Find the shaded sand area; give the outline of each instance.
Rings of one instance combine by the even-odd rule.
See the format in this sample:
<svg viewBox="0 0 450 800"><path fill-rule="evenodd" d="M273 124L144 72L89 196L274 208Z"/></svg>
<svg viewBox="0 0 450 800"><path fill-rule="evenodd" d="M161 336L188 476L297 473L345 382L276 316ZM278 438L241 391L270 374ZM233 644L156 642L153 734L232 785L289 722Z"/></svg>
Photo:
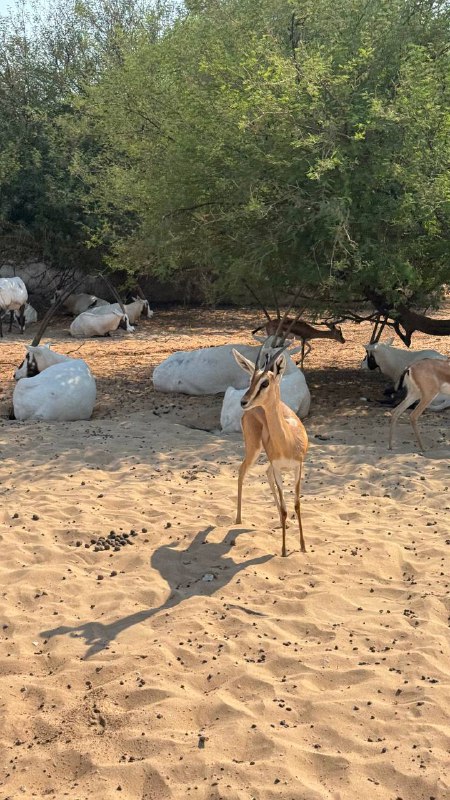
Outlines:
<svg viewBox="0 0 450 800"><path fill-rule="evenodd" d="M312 392L312 412L306 423L311 442L302 497L307 554L299 553L297 527L292 517L287 537L289 558L280 558L281 534L262 462L249 475L244 489L243 526L234 526L237 469L242 455L241 436L217 433L220 399L157 395L150 385L151 369L173 350L244 340L256 316L249 312L162 312L141 326L137 335L80 343L68 338L64 319L46 337L66 353L77 350L97 375L99 403L92 421L73 424L11 423L5 418L13 384L7 379L24 351L18 334L0 343L2 394L0 398L0 543L0 798L47 798L149 800L323 800L446 800L450 795L449 529L450 485L449 412L425 415L421 427L431 448L425 457L417 453L409 423L400 423L395 453L387 453L387 409L379 403L385 382L378 376L357 371L369 329L346 325L347 345L318 341L305 371ZM95 551L91 541L111 532L133 534L117 549ZM418 337L413 342L450 353L450 340ZM294 512L289 480L289 511Z"/></svg>

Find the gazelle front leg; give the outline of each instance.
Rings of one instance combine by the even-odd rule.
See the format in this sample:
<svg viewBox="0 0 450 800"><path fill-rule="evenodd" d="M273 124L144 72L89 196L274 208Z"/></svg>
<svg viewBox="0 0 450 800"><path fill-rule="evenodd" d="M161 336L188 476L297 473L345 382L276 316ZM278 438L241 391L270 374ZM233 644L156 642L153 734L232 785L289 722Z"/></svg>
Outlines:
<svg viewBox="0 0 450 800"><path fill-rule="evenodd" d="M256 415L249 410L242 416L242 428L244 436L245 448L245 457L240 466L238 476L238 493L237 506L236 525L241 523L242 490L243 482L246 473L258 457L262 449L261 434L261 424Z"/></svg>
<svg viewBox="0 0 450 800"><path fill-rule="evenodd" d="M281 553L282 557L286 557L286 526L287 510L283 492L283 485L280 471L273 467L273 474L279 497L279 505L280 517L282 528L282 551Z"/></svg>

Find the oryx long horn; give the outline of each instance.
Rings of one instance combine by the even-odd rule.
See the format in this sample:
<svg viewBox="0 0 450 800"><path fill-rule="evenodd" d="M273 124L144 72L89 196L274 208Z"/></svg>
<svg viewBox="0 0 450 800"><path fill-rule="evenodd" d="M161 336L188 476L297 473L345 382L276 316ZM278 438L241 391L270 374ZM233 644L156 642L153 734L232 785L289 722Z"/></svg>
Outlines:
<svg viewBox="0 0 450 800"><path fill-rule="evenodd" d="M126 310L122 300L118 292L108 279L105 274L101 273L101 276L105 282L105 283L115 298L119 305L123 313L126 314Z"/></svg>
<svg viewBox="0 0 450 800"><path fill-rule="evenodd" d="M136 290L138 295L141 299L146 300L146 297L140 285L136 281Z"/></svg>
<svg viewBox="0 0 450 800"><path fill-rule="evenodd" d="M263 311L266 317L270 322L271 320L270 315L265 307L254 291L244 279L242 281L244 285L250 293L254 298Z"/></svg>
<svg viewBox="0 0 450 800"><path fill-rule="evenodd" d="M73 282L67 290L63 292L58 300L52 305L50 307L43 318L39 327L31 343L31 346L38 346L51 320L61 306L64 302L82 282L82 280Z"/></svg>
<svg viewBox="0 0 450 800"><path fill-rule="evenodd" d="M286 338L292 327L299 317L301 310L295 319L291 323L287 331L284 335L280 336L283 329L283 326L288 317L289 313L297 300L301 292L301 288L299 288L292 301L290 305L286 310L283 316L280 320L276 331L274 337L274 341L277 341L278 338L282 338L283 342Z"/></svg>

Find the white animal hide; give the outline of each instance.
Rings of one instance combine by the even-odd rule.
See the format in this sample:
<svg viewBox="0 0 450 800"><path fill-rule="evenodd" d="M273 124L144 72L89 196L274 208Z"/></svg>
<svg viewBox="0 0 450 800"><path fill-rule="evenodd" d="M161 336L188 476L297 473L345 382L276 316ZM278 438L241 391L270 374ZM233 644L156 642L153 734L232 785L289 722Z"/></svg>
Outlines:
<svg viewBox="0 0 450 800"><path fill-rule="evenodd" d="M20 310L18 309L27 302L28 294L26 287L23 281L20 277L12 277L10 278L0 278L0 311Z"/></svg>
<svg viewBox="0 0 450 800"><path fill-rule="evenodd" d="M133 302L124 305L125 310L129 318L129 321L131 325L135 324L142 315L147 318L151 318L154 313L149 307L148 301L140 298L133 298ZM97 305L93 308L89 310L93 313L99 315L107 313L112 310L121 312L121 308L119 303L113 303L115 304L101 305Z"/></svg>
<svg viewBox="0 0 450 800"><path fill-rule="evenodd" d="M13 397L14 416L18 420L74 421L91 418L96 396L96 383L86 362L81 359L75 359L54 352L47 346L28 346L26 359L16 371L14 376L18 382L14 390ZM32 377L23 377L31 369L39 368L40 372Z"/></svg>
<svg viewBox="0 0 450 800"><path fill-rule="evenodd" d="M209 395L223 393L230 387L244 389L248 387L249 383L248 375L237 365L232 353L234 348L247 358L254 362L261 347L239 344L235 345L231 344L189 351L180 351L172 354L159 365L155 369L153 373L153 383L156 390L166 392L178 392L190 395ZM286 359L287 363L285 375L299 371L290 356L286 353Z"/></svg>
<svg viewBox="0 0 450 800"><path fill-rule="evenodd" d="M86 311L76 317L73 321L70 327L70 334L75 337L80 336L88 337L99 336L104 336L109 333L115 331L119 326L122 320L125 320L127 332L133 332L134 328L130 326L127 315L123 315L122 311L114 310L99 314L92 311Z"/></svg>

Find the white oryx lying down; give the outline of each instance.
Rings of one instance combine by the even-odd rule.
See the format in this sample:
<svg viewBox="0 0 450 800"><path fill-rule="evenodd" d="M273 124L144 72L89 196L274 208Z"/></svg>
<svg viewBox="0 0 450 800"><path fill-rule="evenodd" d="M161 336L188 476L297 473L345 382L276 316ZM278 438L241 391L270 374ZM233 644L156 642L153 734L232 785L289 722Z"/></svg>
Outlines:
<svg viewBox="0 0 450 800"><path fill-rule="evenodd" d="M172 354L159 365L155 369L153 373L153 383L156 390L166 392L178 392L190 395L209 395L223 393L230 387L241 389L248 389L249 381L248 375L237 365L232 353L233 349L237 349L244 356L254 362L261 348L257 346L238 344L229 344L189 351L180 351ZM299 371L287 352L286 375Z"/></svg>
<svg viewBox="0 0 450 800"><path fill-rule="evenodd" d="M361 365L362 369L367 369L374 370L378 368L385 375L393 381L395 390L397 390L400 379L407 368L412 364L423 359L444 359L448 358L435 350L430 349L426 350L415 351L392 347L393 337L384 344L376 343L365 345L366 355ZM440 394L429 404L429 409L433 411L440 411L450 406L450 398L446 395Z"/></svg>
<svg viewBox="0 0 450 800"><path fill-rule="evenodd" d="M69 421L90 419L96 399L96 383L86 362L81 359L75 359L52 351L49 345L39 346L27 346L27 354L22 364L15 372L14 377L17 382L13 395L13 417L17 420L36 420Z"/></svg>
<svg viewBox="0 0 450 800"><path fill-rule="evenodd" d="M12 277L10 278L0 278L0 336L3 336L2 323L2 319L3 315L9 312L11 313L9 330L11 331L13 322L14 312L19 311L20 327L22 334L25 326L24 312L28 297L28 292L24 282L20 277Z"/></svg>
<svg viewBox="0 0 450 800"><path fill-rule="evenodd" d="M24 315L25 327L33 323L37 322L38 318L37 312L31 304L26 303L24 311ZM14 323L20 326L21 324L20 316L20 312L14 311Z"/></svg>
<svg viewBox="0 0 450 800"><path fill-rule="evenodd" d="M70 334L75 337L80 336L88 337L99 336L108 336L113 331L120 327L129 332L133 332L135 328L129 325L128 315L123 313L120 309L113 309L100 314L90 310L78 315L73 321L70 326Z"/></svg>
<svg viewBox="0 0 450 800"><path fill-rule="evenodd" d="M309 413L311 399L309 390L303 372L297 368L293 372L283 375L280 385L280 390L281 400L293 411L303 418ZM241 406L241 400L247 389L236 389L230 386L225 393L221 411L220 423L223 432L228 433L241 431L241 420L244 412Z"/></svg>
<svg viewBox="0 0 450 800"><path fill-rule="evenodd" d="M63 300L61 304L69 314L76 316L91 308L109 305L108 301L99 298L95 295L84 293L71 293ZM63 290L56 290L52 300L52 304L58 303L63 295Z"/></svg>
<svg viewBox="0 0 450 800"><path fill-rule="evenodd" d="M148 300L140 298L133 297L133 302L123 305L128 316L130 324L134 325L138 320L142 316L149 318L153 317L154 312L150 309ZM122 312L119 302L118 303L93 307L90 311L95 314L100 315L108 313L112 310Z"/></svg>

